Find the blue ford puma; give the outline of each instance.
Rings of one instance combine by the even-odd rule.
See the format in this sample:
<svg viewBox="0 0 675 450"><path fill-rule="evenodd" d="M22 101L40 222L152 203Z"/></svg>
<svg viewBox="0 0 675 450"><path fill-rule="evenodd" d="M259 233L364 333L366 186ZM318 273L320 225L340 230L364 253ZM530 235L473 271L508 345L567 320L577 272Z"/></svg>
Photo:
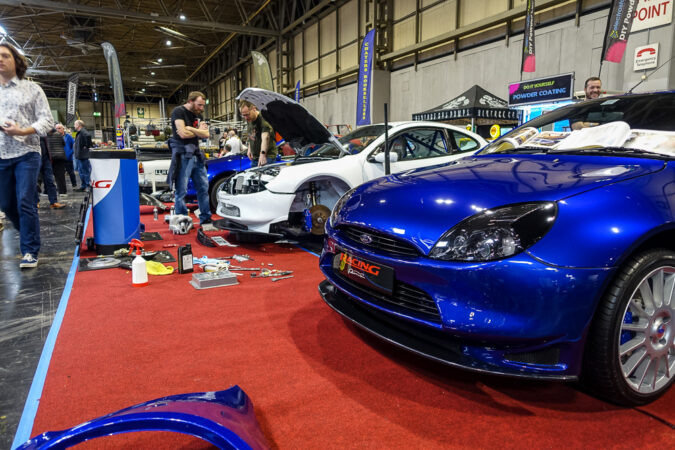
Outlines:
<svg viewBox="0 0 675 450"><path fill-rule="evenodd" d="M335 205L329 220L320 266L326 278L318 289L328 305L360 327L392 343L422 355L455 366L503 375L562 380L581 379L596 395L620 405L643 405L665 393L675 378L675 92L603 98L567 106L537 118L488 145L477 154L448 164L379 178L347 192Z"/></svg>

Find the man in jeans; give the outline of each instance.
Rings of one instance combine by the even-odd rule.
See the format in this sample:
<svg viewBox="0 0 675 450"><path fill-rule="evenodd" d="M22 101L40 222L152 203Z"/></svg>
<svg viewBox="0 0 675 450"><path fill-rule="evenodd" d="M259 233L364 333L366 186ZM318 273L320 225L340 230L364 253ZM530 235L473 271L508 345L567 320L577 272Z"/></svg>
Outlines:
<svg viewBox="0 0 675 450"><path fill-rule="evenodd" d="M76 191L85 191L90 186L91 164L89 160L90 154L90 150L93 146L91 136L87 130L83 121L81 120L76 120L74 126L77 132L74 142L73 151L74 149L74 156L77 162L81 185L80 188L73 189Z"/></svg>
<svg viewBox="0 0 675 450"><path fill-rule="evenodd" d="M211 214L209 204L208 181L204 155L199 148L199 138L209 138L208 125L202 121L201 113L205 110L205 95L199 91L189 92L187 102L183 105L176 107L172 112L171 116L172 136L170 144L174 156L178 165L178 173L175 190L175 213L184 215L188 213L185 201L185 197L187 190L188 179L191 178L196 189L200 213L200 225L211 223Z"/></svg>
<svg viewBox="0 0 675 450"><path fill-rule="evenodd" d="M43 91L37 84L24 79L27 68L26 59L9 43L0 43L0 208L20 234L20 249L23 256L20 264L21 268L37 267L40 247L40 228L36 201L37 193L37 181L41 160L39 136L45 136L52 127L53 120L47 99Z"/></svg>

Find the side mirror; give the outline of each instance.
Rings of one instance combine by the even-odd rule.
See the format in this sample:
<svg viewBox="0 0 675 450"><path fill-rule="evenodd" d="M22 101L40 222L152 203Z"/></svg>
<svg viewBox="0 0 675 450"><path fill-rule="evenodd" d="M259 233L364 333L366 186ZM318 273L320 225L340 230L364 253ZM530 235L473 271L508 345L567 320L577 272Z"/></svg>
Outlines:
<svg viewBox="0 0 675 450"><path fill-rule="evenodd" d="M385 156L384 152L380 152L374 156L374 160L375 162L383 164L385 161ZM398 154L395 152L390 152L389 157L390 162L397 162L398 158Z"/></svg>

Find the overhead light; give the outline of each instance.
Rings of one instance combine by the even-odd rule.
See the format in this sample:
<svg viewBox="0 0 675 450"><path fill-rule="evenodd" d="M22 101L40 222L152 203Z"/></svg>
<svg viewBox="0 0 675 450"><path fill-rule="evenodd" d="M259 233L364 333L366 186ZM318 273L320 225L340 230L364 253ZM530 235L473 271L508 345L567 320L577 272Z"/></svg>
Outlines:
<svg viewBox="0 0 675 450"><path fill-rule="evenodd" d="M0 35L7 35L7 33L5 29L0 24Z"/></svg>
<svg viewBox="0 0 675 450"><path fill-rule="evenodd" d="M158 62L160 63L164 60L162 58L158 58L157 61Z"/></svg>
<svg viewBox="0 0 675 450"><path fill-rule="evenodd" d="M190 37L176 30L163 26L155 26L154 29L159 32L181 40L194 45L201 46L205 46L206 44Z"/></svg>
<svg viewBox="0 0 675 450"><path fill-rule="evenodd" d="M186 14L181 13L179 16L179 19L181 20L185 20L188 18L184 15Z"/></svg>
<svg viewBox="0 0 675 450"><path fill-rule="evenodd" d="M154 76L155 74L155 72L151 72L151 75Z"/></svg>
<svg viewBox="0 0 675 450"><path fill-rule="evenodd" d="M142 88L141 91L144 92L147 90L144 88Z"/></svg>
<svg viewBox="0 0 675 450"><path fill-rule="evenodd" d="M144 70L163 69L167 69L184 67L187 65L183 64L173 64L161 65L154 63L151 65L142 66L139 68Z"/></svg>
<svg viewBox="0 0 675 450"><path fill-rule="evenodd" d="M167 40L166 43L167 46L171 46L172 44L171 40Z"/></svg>

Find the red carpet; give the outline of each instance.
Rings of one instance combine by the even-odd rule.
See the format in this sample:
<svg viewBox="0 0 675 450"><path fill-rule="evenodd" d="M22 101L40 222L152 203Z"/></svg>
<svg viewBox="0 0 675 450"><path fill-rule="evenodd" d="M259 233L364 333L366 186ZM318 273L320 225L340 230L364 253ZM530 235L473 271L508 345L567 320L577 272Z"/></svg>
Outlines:
<svg viewBox="0 0 675 450"><path fill-rule="evenodd" d="M147 241L149 250L161 250L164 243L192 242L195 255L222 256L247 252L256 261L241 264L295 270L295 278L272 283L269 279L250 279L247 272L238 286L197 291L188 284L191 274L151 277L149 287L131 288L131 273L121 269L78 272L48 373L32 435L68 427L136 403L172 394L224 389L238 383L253 401L261 428L274 448L350 448L557 447L675 448L675 429L635 409L620 409L591 397L566 384L530 382L484 376L447 368L398 350L351 327L322 302L316 288L321 279L316 257L297 248L272 245L230 249L204 247L197 243L195 234L175 237L166 233L168 226L143 215L148 231L162 231L165 241ZM165 433L135 433L92 441L85 448L199 448L208 446L196 439ZM675 421L675 388L666 397L643 409L671 424Z"/></svg>

